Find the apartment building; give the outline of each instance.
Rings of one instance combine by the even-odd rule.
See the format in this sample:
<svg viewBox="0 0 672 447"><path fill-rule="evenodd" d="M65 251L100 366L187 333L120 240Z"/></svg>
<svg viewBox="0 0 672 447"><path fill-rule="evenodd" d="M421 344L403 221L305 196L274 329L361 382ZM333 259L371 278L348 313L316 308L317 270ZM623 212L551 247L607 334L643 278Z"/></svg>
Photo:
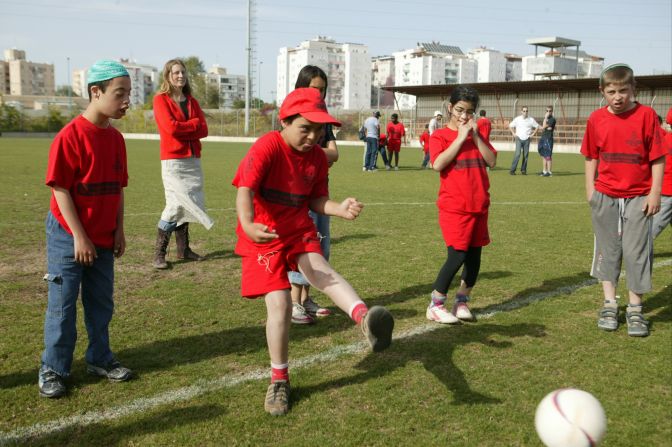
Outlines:
<svg viewBox="0 0 672 447"><path fill-rule="evenodd" d="M4 60L0 65L0 93L15 96L29 95L38 96L49 96L55 94L55 83L54 68L53 64L31 62L27 60L25 51L16 49L6 49L4 52Z"/></svg>
<svg viewBox="0 0 672 447"><path fill-rule="evenodd" d="M227 69L217 65L215 65L208 69L206 76L208 85L216 87L219 93L219 109L231 109L235 100L245 100L246 84L246 77L243 75L238 75L228 74Z"/></svg>
<svg viewBox="0 0 672 447"><path fill-rule="evenodd" d="M326 98L328 108L347 109L356 109L369 108L371 101L371 62L367 46L355 43L339 43L330 38L319 36L314 39L302 42L296 47L286 47L280 48L277 61L276 96L277 103L281 104L287 94L293 90L299 72L304 65L315 65L324 70L328 77L329 83Z"/></svg>

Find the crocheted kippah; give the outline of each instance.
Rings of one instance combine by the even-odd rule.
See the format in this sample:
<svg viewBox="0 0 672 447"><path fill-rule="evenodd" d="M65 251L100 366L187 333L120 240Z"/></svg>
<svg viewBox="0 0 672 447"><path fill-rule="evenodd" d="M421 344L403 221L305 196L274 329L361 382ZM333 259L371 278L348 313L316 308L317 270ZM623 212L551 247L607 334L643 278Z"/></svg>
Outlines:
<svg viewBox="0 0 672 447"><path fill-rule="evenodd" d="M600 85L602 82L604 74L616 68L626 68L630 70L631 72L633 71L631 67L627 64L623 63L616 63L610 65L606 67L601 71L600 78Z"/></svg>
<svg viewBox="0 0 672 447"><path fill-rule="evenodd" d="M96 62L89 68L87 78L87 84L104 81L118 77L130 76L127 70L121 63L111 60L100 60Z"/></svg>

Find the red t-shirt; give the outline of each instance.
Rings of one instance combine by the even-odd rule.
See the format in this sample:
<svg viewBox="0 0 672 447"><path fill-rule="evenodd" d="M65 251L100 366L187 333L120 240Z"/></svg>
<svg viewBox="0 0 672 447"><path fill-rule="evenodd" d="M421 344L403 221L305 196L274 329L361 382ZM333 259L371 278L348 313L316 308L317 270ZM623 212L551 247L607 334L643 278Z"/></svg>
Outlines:
<svg viewBox="0 0 672 447"><path fill-rule="evenodd" d="M484 117L480 117L477 121L478 132L484 139L489 141L492 126L491 122L488 118Z"/></svg>
<svg viewBox="0 0 672 447"><path fill-rule="evenodd" d="M74 119L57 134L50 148L45 184L51 187L57 186L67 189L72 197L79 218L87 235L95 246L103 248L112 248L114 244L114 232L116 228L122 188L127 186L128 180L125 142L120 132L111 126L103 129L98 127L80 115ZM52 191L50 210L65 230L72 234L60 210Z"/></svg>
<svg viewBox="0 0 672 447"><path fill-rule="evenodd" d="M386 134L380 134L379 139L379 147L382 147L386 145L387 141L387 139Z"/></svg>
<svg viewBox="0 0 672 447"><path fill-rule="evenodd" d="M489 192L489 181L486 169L487 165L470 134L461 147L456 157L440 174L440 185L437 202L439 210L470 213L482 213L487 211L490 203ZM458 136L458 132L449 128L442 128L435 131L431 136L429 142L430 157L432 164L440 154L447 149ZM496 154L495 150L486 139L486 144L492 152Z"/></svg>
<svg viewBox="0 0 672 447"><path fill-rule="evenodd" d="M672 196L672 132L667 132L665 136L665 144L667 148L666 161L661 194L668 196Z"/></svg>
<svg viewBox="0 0 672 447"><path fill-rule="evenodd" d="M424 152L427 153L429 152L429 140L430 136L428 131L424 131L421 135L419 141L422 147Z"/></svg>
<svg viewBox="0 0 672 447"><path fill-rule="evenodd" d="M270 230L275 230L279 238L270 243L257 244L250 240L243 230L239 222L236 231L238 238L236 253L242 255L256 255L260 250L265 251L279 250L291 244L293 240L316 228L308 213L308 204L311 199L328 196L327 176L328 166L325 152L317 144L309 152L299 152L289 147L279 131L271 131L257 140L240 163L232 183L235 187L249 187L253 192L254 222L267 225Z"/></svg>
<svg viewBox="0 0 672 447"><path fill-rule="evenodd" d="M599 160L598 173L595 183L595 189L609 196L620 198L627 198L649 194L651 185L651 162L664 155L667 151L663 143L664 136L655 111L647 106L637 104L632 110L618 114L611 114L606 106L595 111L589 117L581 148L581 154L588 158Z"/></svg>
<svg viewBox="0 0 672 447"><path fill-rule="evenodd" d="M395 124L391 122L388 122L386 130L388 140L393 141L400 141L405 134L405 130L404 126L400 121Z"/></svg>

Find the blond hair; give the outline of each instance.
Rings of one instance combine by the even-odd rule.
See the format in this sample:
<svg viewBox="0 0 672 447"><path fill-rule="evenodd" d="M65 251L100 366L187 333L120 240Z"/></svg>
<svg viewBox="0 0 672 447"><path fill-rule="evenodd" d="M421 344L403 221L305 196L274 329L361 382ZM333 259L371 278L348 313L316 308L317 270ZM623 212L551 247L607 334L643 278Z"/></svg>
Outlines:
<svg viewBox="0 0 672 447"><path fill-rule="evenodd" d="M184 95L191 95L191 89L186 71L186 67L184 63L181 59L172 59L165 63L162 73L162 81L157 94L168 93L173 92L173 88L170 82L170 78L172 67L175 65L179 65L185 69L185 84L182 90Z"/></svg>
<svg viewBox="0 0 672 447"><path fill-rule="evenodd" d="M626 64L620 63L610 65L603 69L600 78L600 87L603 88L610 84L624 85L629 83L634 89L635 85L635 80L634 73L631 67Z"/></svg>

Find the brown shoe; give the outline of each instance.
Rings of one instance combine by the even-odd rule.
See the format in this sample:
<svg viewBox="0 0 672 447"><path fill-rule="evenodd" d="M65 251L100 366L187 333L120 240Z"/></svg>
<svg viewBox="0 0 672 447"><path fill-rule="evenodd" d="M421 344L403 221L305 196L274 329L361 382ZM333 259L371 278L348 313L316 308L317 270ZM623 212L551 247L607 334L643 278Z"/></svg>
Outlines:
<svg viewBox="0 0 672 447"><path fill-rule="evenodd" d="M166 258L167 250L169 243L171 235L171 231L165 231L159 228L158 230L157 237L155 244L154 259L152 264L154 268L159 269L167 269L168 265L165 258Z"/></svg>
<svg viewBox="0 0 672 447"><path fill-rule="evenodd" d="M192 251L189 246L189 225L190 224L186 223L179 226L175 229L176 240L177 246L177 259L182 260L199 261L203 261L205 258Z"/></svg>
<svg viewBox="0 0 672 447"><path fill-rule="evenodd" d="M390 312L382 306L373 306L364 317L361 322L361 328L371 348L375 352L379 352L388 348L392 341L392 334L394 326L394 320Z"/></svg>
<svg viewBox="0 0 672 447"><path fill-rule="evenodd" d="M284 415L289 411L289 406L290 384L285 381L277 381L270 384L267 391L264 407L266 412L267 412L274 416Z"/></svg>

